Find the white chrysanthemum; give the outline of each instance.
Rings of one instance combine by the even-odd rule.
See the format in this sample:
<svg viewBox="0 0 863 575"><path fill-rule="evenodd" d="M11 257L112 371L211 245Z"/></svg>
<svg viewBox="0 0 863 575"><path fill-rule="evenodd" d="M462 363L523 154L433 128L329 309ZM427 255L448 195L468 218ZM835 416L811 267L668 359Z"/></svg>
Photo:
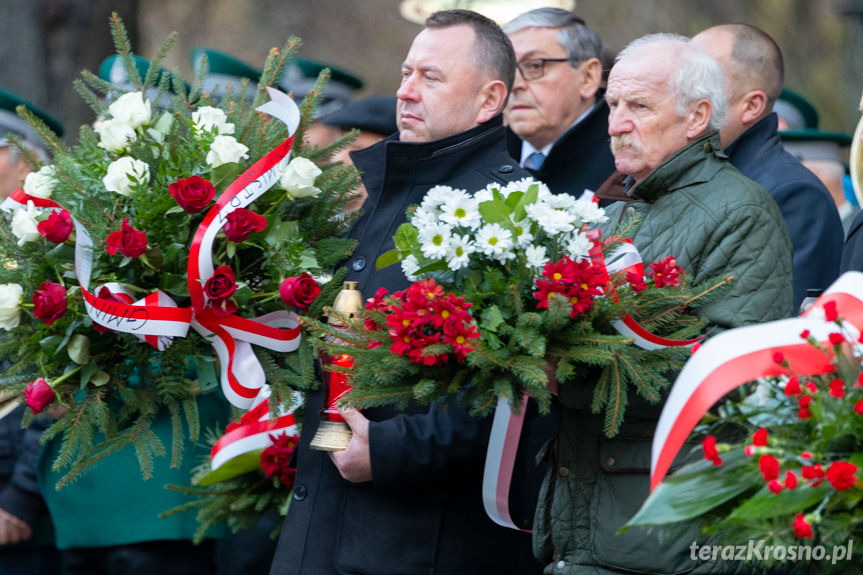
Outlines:
<svg viewBox="0 0 863 575"><path fill-rule="evenodd" d="M577 199L567 193L562 193L560 194L553 194L544 200L548 205L555 209L568 211L574 208Z"/></svg>
<svg viewBox="0 0 863 575"><path fill-rule="evenodd" d="M528 265L532 268L543 268L549 261L545 247L540 245L532 245L525 248L525 253Z"/></svg>
<svg viewBox="0 0 863 575"><path fill-rule="evenodd" d="M412 282L416 281L420 279L419 277L414 275L419 269L419 263L415 256L409 255L400 262L401 267L403 272L408 280Z"/></svg>
<svg viewBox="0 0 863 575"><path fill-rule="evenodd" d="M447 255L447 263L449 268L454 271L467 267L469 263L471 254L475 252L475 247L469 236L466 235L462 236L456 235L452 237Z"/></svg>
<svg viewBox="0 0 863 575"><path fill-rule="evenodd" d="M595 224L602 223L608 220L604 210L596 203L588 199L578 199L570 210L574 213L577 214L581 221L588 224Z"/></svg>
<svg viewBox="0 0 863 575"><path fill-rule="evenodd" d="M534 237L530 230L531 228L531 221L526 218L518 222L513 222L515 229L515 237L516 245L520 248L524 248L529 245L534 239Z"/></svg>
<svg viewBox="0 0 863 575"><path fill-rule="evenodd" d="M440 223L439 212L435 209L427 209L420 207L415 210L410 223L420 231L426 228Z"/></svg>
<svg viewBox="0 0 863 575"><path fill-rule="evenodd" d="M521 191L527 193L528 189L533 185L537 186L538 201L544 201L552 195L546 184L531 177L527 177L510 183L505 187L504 195L507 196L511 193L517 191Z"/></svg>
<svg viewBox="0 0 863 575"><path fill-rule="evenodd" d="M455 190L449 186L437 185L428 190L421 203L421 208L425 209L430 211L440 206L448 200L453 194L455 192L466 193L462 190Z"/></svg>
<svg viewBox="0 0 863 575"><path fill-rule="evenodd" d="M477 229L481 225L482 221L478 208L478 204L475 199L465 194L454 195L445 202L440 208L442 213L440 217L441 220L453 226L459 226L473 230Z"/></svg>
<svg viewBox="0 0 863 575"><path fill-rule="evenodd" d="M527 215L541 227L548 235L553 236L570 232L574 229L574 217L566 212L554 209L545 202L540 202L526 206Z"/></svg>
<svg viewBox="0 0 863 575"><path fill-rule="evenodd" d="M576 261L579 261L587 256L593 244L586 234L576 232L566 245L566 251L570 258Z"/></svg>
<svg viewBox="0 0 863 575"><path fill-rule="evenodd" d="M489 224L483 226L476 235L476 248L489 257L497 257L510 250L513 246L512 233L497 223Z"/></svg>
<svg viewBox="0 0 863 575"><path fill-rule="evenodd" d="M421 249L425 257L431 259L442 259L446 256L452 236L452 228L446 224L440 223L422 229L419 233L419 240L421 244Z"/></svg>

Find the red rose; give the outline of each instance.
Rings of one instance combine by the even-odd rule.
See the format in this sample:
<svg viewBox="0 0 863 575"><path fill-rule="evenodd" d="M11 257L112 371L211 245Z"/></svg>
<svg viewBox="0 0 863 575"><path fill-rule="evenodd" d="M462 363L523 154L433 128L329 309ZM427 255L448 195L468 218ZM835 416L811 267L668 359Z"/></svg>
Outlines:
<svg viewBox="0 0 863 575"><path fill-rule="evenodd" d="M226 265L220 265L215 271L212 277L207 280L204 287L204 291L210 300L218 300L230 297L237 289L234 272L230 266Z"/></svg>
<svg viewBox="0 0 863 575"><path fill-rule="evenodd" d="M289 465L298 443L298 438L295 436L290 436L286 434L278 436L269 435L273 445L268 447L261 453L260 460L261 467L267 477L278 477L279 481L287 488L291 488L293 486L296 470Z"/></svg>
<svg viewBox="0 0 863 575"><path fill-rule="evenodd" d="M42 320L46 325L51 326L54 322L65 314L67 307L67 293L65 288L60 284L49 281L41 283L40 289L35 290L33 297L34 313L35 317Z"/></svg>
<svg viewBox="0 0 863 575"><path fill-rule="evenodd" d="M775 457L766 454L761 456L759 463L760 470L763 476L765 481L770 481L778 478L780 470L780 463Z"/></svg>
<svg viewBox="0 0 863 575"><path fill-rule="evenodd" d="M806 538L813 539L813 532L810 523L806 521L803 514L798 513L792 525L796 536L800 538Z"/></svg>
<svg viewBox="0 0 863 575"><path fill-rule="evenodd" d="M837 461L832 463L826 472L826 476L828 480L835 489L840 491L850 489L854 484L856 480L856 476L857 466L848 462Z"/></svg>
<svg viewBox="0 0 863 575"><path fill-rule="evenodd" d="M303 272L298 277L288 277L281 283L279 291L281 298L285 304L292 307L296 307L302 310L307 310L321 292L320 287L314 279L307 273Z"/></svg>
<svg viewBox="0 0 863 575"><path fill-rule="evenodd" d="M73 224L71 216L67 210L64 209L59 212L55 210L51 212L47 220L44 220L38 223L37 228L38 232L49 241L56 244L64 243L68 238L73 228Z"/></svg>
<svg viewBox="0 0 863 575"><path fill-rule="evenodd" d="M105 300L109 302L127 305L133 303L132 297L122 293L115 294L106 287L102 286L97 295L101 300ZM94 330L101 333L112 332L113 330L97 323L94 320L93 325Z"/></svg>
<svg viewBox="0 0 863 575"><path fill-rule="evenodd" d="M54 389L49 385L45 379L40 377L28 384L24 391L26 404L30 407L34 414L38 414L54 401L56 395Z"/></svg>
<svg viewBox="0 0 863 575"><path fill-rule="evenodd" d="M147 244L146 234L136 229L130 225L128 217L121 223L121 230L111 232L106 239L106 251L111 254L116 254L118 249L123 256L133 258L139 257L146 250Z"/></svg>
<svg viewBox="0 0 863 575"><path fill-rule="evenodd" d="M251 233L261 231L265 229L267 225L266 219L262 216L250 210L243 208L238 208L226 216L226 222L223 229L228 240L237 243L245 241Z"/></svg>
<svg viewBox="0 0 863 575"><path fill-rule="evenodd" d="M199 176L191 176L191 177L179 180L169 185L169 192L174 198L183 210L188 213L198 213L205 209L210 203L215 195L216 191L211 182Z"/></svg>

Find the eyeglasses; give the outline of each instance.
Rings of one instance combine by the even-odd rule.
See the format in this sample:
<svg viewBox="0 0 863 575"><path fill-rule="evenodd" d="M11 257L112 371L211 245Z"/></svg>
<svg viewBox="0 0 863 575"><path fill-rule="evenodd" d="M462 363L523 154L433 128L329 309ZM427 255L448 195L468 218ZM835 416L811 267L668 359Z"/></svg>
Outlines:
<svg viewBox="0 0 863 575"><path fill-rule="evenodd" d="M533 81L542 78L545 74L545 67L546 63L573 62L570 58L531 58L518 63L517 66L519 72L525 81Z"/></svg>

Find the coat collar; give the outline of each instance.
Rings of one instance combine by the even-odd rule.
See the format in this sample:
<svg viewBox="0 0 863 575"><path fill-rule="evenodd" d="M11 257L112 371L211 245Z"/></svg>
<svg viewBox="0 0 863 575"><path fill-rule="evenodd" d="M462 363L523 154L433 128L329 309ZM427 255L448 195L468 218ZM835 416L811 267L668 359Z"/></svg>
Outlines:
<svg viewBox="0 0 863 575"><path fill-rule="evenodd" d="M771 113L757 122L741 135L725 149L733 164L744 173L747 171L746 166L764 160L763 151L782 145L778 131L778 117L776 113Z"/></svg>

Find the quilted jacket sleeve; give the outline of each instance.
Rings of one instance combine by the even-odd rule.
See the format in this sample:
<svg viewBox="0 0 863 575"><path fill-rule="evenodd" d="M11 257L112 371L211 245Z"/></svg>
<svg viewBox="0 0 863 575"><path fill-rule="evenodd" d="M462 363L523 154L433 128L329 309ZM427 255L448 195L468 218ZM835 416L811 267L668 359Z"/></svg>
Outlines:
<svg viewBox="0 0 863 575"><path fill-rule="evenodd" d="M727 329L789 317L792 313L792 280L791 243L781 215L775 205L751 202L744 203L729 211L713 230L708 239L694 277L696 283L718 276L733 276L732 284L723 297L701 309L699 313L708 318L711 324Z"/></svg>

